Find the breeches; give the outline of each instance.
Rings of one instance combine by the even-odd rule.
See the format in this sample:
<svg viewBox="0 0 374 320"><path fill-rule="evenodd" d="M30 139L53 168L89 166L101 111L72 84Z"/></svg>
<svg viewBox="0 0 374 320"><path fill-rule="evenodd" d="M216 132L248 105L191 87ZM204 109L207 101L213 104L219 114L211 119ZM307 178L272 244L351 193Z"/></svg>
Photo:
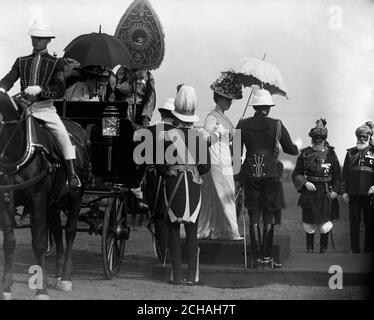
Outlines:
<svg viewBox="0 0 374 320"><path fill-rule="evenodd" d="M69 134L66 128L58 114L56 113L56 109L53 107L35 108L31 107L32 113L34 117L43 121L44 121L46 128L49 130L56 140L63 155L65 160L74 159L76 158L75 148L72 144L70 140Z"/></svg>
<svg viewBox="0 0 374 320"><path fill-rule="evenodd" d="M245 184L245 205L248 210L249 215L251 224L255 224L259 223L261 215L265 224L274 224L275 217L274 215L278 213L281 208L280 201L279 201L281 189L279 178L264 178L266 179L252 180L247 180Z"/></svg>

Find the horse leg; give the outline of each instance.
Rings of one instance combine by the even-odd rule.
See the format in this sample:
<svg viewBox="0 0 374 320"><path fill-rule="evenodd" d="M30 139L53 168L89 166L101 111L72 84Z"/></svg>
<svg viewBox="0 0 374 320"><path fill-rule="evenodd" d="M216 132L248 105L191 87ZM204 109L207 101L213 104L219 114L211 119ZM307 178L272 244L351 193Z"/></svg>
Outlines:
<svg viewBox="0 0 374 320"><path fill-rule="evenodd" d="M1 221L3 232L3 240L4 262L3 287L3 300L11 300L11 288L13 281L13 276L14 254L15 250L16 242L14 235L13 218L14 213L12 209L13 205L9 202L4 200L3 195L0 195L0 206L2 217L2 221ZM13 201L12 196L10 201Z"/></svg>
<svg viewBox="0 0 374 320"><path fill-rule="evenodd" d="M39 282L38 285L35 298L38 300L45 300L49 299L47 291L47 275L45 263L45 258L44 254L45 248L45 232L46 228L47 206L47 194L42 192L38 193L34 193L33 196L32 225L33 224L31 231L32 235L32 245L37 264L41 268L42 276L42 281Z"/></svg>
<svg viewBox="0 0 374 320"><path fill-rule="evenodd" d="M63 273L59 289L63 291L72 291L72 285L71 278L73 266L72 259L72 252L73 242L75 238L76 234L76 229L78 220L78 216L80 211L81 199L81 195L69 195L68 214L67 222L65 228L66 247L64 264Z"/></svg>
<svg viewBox="0 0 374 320"><path fill-rule="evenodd" d="M56 254L56 272L55 277L58 283L61 279L63 271L64 257L64 251L62 233L62 228L61 221L60 212L56 206L52 205L48 211L48 222L49 228L53 236L55 242Z"/></svg>

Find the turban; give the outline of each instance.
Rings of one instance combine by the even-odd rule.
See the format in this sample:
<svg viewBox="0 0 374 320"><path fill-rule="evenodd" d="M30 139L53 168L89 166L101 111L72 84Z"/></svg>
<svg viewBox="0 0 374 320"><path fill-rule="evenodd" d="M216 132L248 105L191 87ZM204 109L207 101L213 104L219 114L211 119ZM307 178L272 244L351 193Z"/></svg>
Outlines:
<svg viewBox="0 0 374 320"><path fill-rule="evenodd" d="M371 121L369 121L364 124L358 127L355 132L357 138L360 135L364 134L369 136L373 136L374 130L374 123Z"/></svg>
<svg viewBox="0 0 374 320"><path fill-rule="evenodd" d="M327 137L328 131L326 127L327 121L324 119L320 119L316 121L316 126L310 130L309 135L312 138L319 136L323 138L323 139L327 139Z"/></svg>

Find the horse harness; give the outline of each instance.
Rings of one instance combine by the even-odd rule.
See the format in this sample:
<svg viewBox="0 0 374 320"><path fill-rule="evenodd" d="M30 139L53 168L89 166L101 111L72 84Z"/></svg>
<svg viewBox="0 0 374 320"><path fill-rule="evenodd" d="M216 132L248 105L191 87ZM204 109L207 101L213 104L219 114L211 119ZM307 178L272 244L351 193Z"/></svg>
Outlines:
<svg viewBox="0 0 374 320"><path fill-rule="evenodd" d="M29 187L45 178L49 174L60 165L53 160L53 157L44 145L37 143L36 140L35 126L30 110L29 112L26 107L23 112L20 120L14 120L5 122L1 121L1 128L6 125L15 124L16 126L8 142L1 151L0 158L4 155L5 151L9 145L9 142L16 133L18 129L23 122L26 122L26 150L23 156L17 163L11 164L5 164L0 162L0 177L11 176L17 174L30 164L34 160L37 155L41 155L43 159L43 168L41 172L29 180L19 183L0 186L0 192L5 193L22 189Z"/></svg>

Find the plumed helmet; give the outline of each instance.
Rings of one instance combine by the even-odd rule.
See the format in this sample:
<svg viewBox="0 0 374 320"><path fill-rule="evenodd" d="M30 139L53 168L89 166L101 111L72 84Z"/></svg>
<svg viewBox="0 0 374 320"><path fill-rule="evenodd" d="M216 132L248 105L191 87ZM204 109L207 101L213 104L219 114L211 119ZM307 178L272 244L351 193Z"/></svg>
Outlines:
<svg viewBox="0 0 374 320"><path fill-rule="evenodd" d="M47 24L39 22L40 21L34 21L34 22L29 30L28 34L33 37L50 38L55 38L55 34L52 32Z"/></svg>

